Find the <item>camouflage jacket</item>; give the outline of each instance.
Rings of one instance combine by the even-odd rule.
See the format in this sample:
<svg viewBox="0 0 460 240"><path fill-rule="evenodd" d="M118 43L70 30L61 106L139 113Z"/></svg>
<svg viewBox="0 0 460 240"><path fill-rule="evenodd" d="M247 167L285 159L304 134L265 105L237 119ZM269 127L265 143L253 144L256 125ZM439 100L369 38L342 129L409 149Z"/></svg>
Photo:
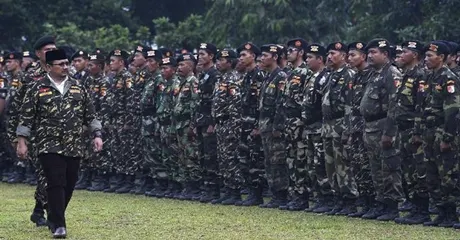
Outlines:
<svg viewBox="0 0 460 240"><path fill-rule="evenodd" d="M95 110L99 117L103 126L111 123L109 122L110 118L109 117L111 109L105 104L107 97L107 93L110 86L106 77L102 73L96 76L88 76L87 81L89 88L87 89L90 94Z"/></svg>
<svg viewBox="0 0 460 240"><path fill-rule="evenodd" d="M155 116L158 103L159 99L159 90L162 90L165 82L159 70L158 70L153 73L149 73L149 77L146 80L144 88L143 86L143 91L139 93L140 97L140 106L143 116ZM144 82L144 80L141 81Z"/></svg>
<svg viewBox="0 0 460 240"><path fill-rule="evenodd" d="M418 93L416 108L421 114L415 118L414 134L418 135L422 135L424 128L435 128L439 127L443 129L442 141L451 143L456 135L457 129L456 115L458 114L460 105L460 79L450 70L444 66L442 68L435 72L430 73L427 77L427 81L420 81L418 89Z"/></svg>
<svg viewBox="0 0 460 240"><path fill-rule="evenodd" d="M195 127L193 120L193 115L197 110L199 103L200 97L198 93L198 79L194 76L190 76L181 79L181 83L180 87L175 103L173 111L173 117L175 124L176 129L180 129L188 127Z"/></svg>
<svg viewBox="0 0 460 240"><path fill-rule="evenodd" d="M213 94L216 83L221 82L221 75L219 71L214 67L212 67L208 70L203 72L200 76L198 89L199 101L195 115L193 120L195 125L198 127L206 127L214 124L213 119L211 115Z"/></svg>
<svg viewBox="0 0 460 240"><path fill-rule="evenodd" d="M366 131L370 131L383 130L383 134L387 136L395 136L397 130L394 113L395 113L394 108L396 103L395 99L396 87L402 79L402 75L397 68L388 63L380 69L375 71L370 77L366 86L363 97L360 104L360 114L364 117L366 124ZM384 121L381 125L379 120Z"/></svg>
<svg viewBox="0 0 460 240"><path fill-rule="evenodd" d="M151 81L152 81L152 77L150 73L148 71L146 67L143 68L139 69L134 77L133 84L132 88L134 93L133 100L130 104L129 103L130 107L134 108L134 114L139 115L144 114L143 107L143 103L146 85ZM156 75L160 75L159 71L158 71L153 74L155 74L154 78L158 77Z"/></svg>
<svg viewBox="0 0 460 240"><path fill-rule="evenodd" d="M274 130L273 125L275 115L276 111L281 103L281 97L284 90L286 78L286 74L278 67L265 78L261 88L261 93L259 105L259 110L260 114L259 121L259 129L261 133L271 132Z"/></svg>
<svg viewBox="0 0 460 240"><path fill-rule="evenodd" d="M230 70L229 72L223 73L219 83L218 81L213 94L212 107L212 116L215 122L223 121L225 120L229 120L231 115L235 116L230 112L236 109L231 105L236 103L234 97L238 97L240 90L239 86L237 84L239 77L238 73L234 70Z"/></svg>
<svg viewBox="0 0 460 240"><path fill-rule="evenodd" d="M112 118L115 116L122 117L124 124L131 125L134 121L134 112L135 110L132 106L134 99L133 80L132 75L125 69L115 75L113 79L113 83L110 88L107 101L110 105L112 110L111 116Z"/></svg>
<svg viewBox="0 0 460 240"><path fill-rule="evenodd" d="M322 103L323 93L327 84L328 75L330 74L326 67L320 72L316 73L312 76L315 78L307 82L305 86L302 107L302 119L304 123L306 131L311 134L320 133L322 125L322 112L321 107Z"/></svg>
<svg viewBox="0 0 460 240"><path fill-rule="evenodd" d="M364 131L364 119L361 115L359 107L364 93L364 90L370 77L374 70L370 67L366 67L364 70L358 71L347 85L348 88L346 100L346 108L344 120L345 126L344 134L347 135Z"/></svg>
<svg viewBox="0 0 460 240"><path fill-rule="evenodd" d="M35 82L27 91L20 113L17 135L30 138L31 133L31 129L36 129L35 144L38 154L49 153L55 153L71 157L82 157L84 153L86 139L83 138L83 126L88 126L91 132L101 131L101 123L96 119L96 115L89 92L75 79L68 78L64 86L64 94L60 93L48 77L42 80Z"/></svg>
<svg viewBox="0 0 460 240"><path fill-rule="evenodd" d="M292 70L286 82L284 89L281 94L280 103L277 108L273 126L277 130L282 131L288 126L299 126L303 125L303 121L301 120L302 112L302 108L301 106L303 101L305 85L311 80L313 76L313 72L308 68L304 61L303 63L296 68Z"/></svg>
<svg viewBox="0 0 460 240"><path fill-rule="evenodd" d="M241 100L242 122L242 127L245 129L253 129L258 128L259 112L258 106L259 104L260 92L264 78L266 77L263 71L256 67L245 75L241 84Z"/></svg>
<svg viewBox="0 0 460 240"><path fill-rule="evenodd" d="M157 106L156 111L157 117L160 125L172 125L172 112L174 109L175 97L176 99L180 91L180 87L181 83L177 76L173 76L172 80L166 80L164 84L159 84L159 96L160 98L156 105Z"/></svg>

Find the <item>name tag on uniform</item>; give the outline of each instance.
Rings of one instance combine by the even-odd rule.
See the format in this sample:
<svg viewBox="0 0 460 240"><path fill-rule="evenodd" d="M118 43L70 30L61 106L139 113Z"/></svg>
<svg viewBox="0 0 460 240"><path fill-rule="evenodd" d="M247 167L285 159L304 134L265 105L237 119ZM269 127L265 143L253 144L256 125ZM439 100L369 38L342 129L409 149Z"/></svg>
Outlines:
<svg viewBox="0 0 460 240"><path fill-rule="evenodd" d="M80 93L82 92L78 89L70 89L70 91L69 89L70 93Z"/></svg>
<svg viewBox="0 0 460 240"><path fill-rule="evenodd" d="M39 97L47 96L48 95L52 95L52 92L50 91L46 92L43 92L39 93Z"/></svg>

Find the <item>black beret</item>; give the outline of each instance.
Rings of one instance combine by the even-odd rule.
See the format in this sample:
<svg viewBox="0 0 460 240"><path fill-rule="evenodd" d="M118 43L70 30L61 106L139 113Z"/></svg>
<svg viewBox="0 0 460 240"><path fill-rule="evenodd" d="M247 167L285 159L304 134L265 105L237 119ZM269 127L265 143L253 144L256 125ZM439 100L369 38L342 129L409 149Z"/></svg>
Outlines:
<svg viewBox="0 0 460 240"><path fill-rule="evenodd" d="M55 50L47 51L45 55L46 62L49 62L57 60L62 60L67 59L67 57L66 52L62 49L57 49Z"/></svg>
<svg viewBox="0 0 460 240"><path fill-rule="evenodd" d="M217 53L217 47L214 45L210 43L201 43L199 47L200 50L205 50L211 53L212 54L216 55Z"/></svg>
<svg viewBox="0 0 460 240"><path fill-rule="evenodd" d="M152 58L156 60L156 61L160 61L162 58L163 57L161 52L158 50L153 50L150 49L146 52L145 57L146 58Z"/></svg>
<svg viewBox="0 0 460 240"><path fill-rule="evenodd" d="M67 58L70 59L71 59L72 55L77 51L72 47L67 45L62 45L64 46L60 46L57 48L64 50L66 53Z"/></svg>
<svg viewBox="0 0 460 240"><path fill-rule="evenodd" d="M435 52L439 54L443 54L447 55L450 53L450 49L449 48L444 42L440 41L434 41L429 44L425 46L424 50L426 51L424 52L431 51Z"/></svg>
<svg viewBox="0 0 460 240"><path fill-rule="evenodd" d="M308 45L307 41L301 38L296 38L289 40L286 45L289 47L294 47L305 50L307 49Z"/></svg>
<svg viewBox="0 0 460 240"><path fill-rule="evenodd" d="M9 60L22 60L22 53L20 52L12 52L8 53L5 53L3 57L4 61Z"/></svg>
<svg viewBox="0 0 460 240"><path fill-rule="evenodd" d="M197 62L196 57L195 59L194 55L188 53L186 54L182 54L178 56L177 60L178 64L180 62L189 60L194 62L195 63Z"/></svg>
<svg viewBox="0 0 460 240"><path fill-rule="evenodd" d="M80 50L81 51L77 51L71 56L71 60L73 60L78 57L82 57L84 59L88 59L88 53L84 51Z"/></svg>
<svg viewBox="0 0 460 240"><path fill-rule="evenodd" d="M246 50L250 51L256 55L257 56L261 54L261 52L259 48L257 46L250 42L248 42L242 45L238 48L237 47L237 52L239 55L242 51Z"/></svg>
<svg viewBox="0 0 460 240"><path fill-rule="evenodd" d="M345 43L339 42L335 42L331 43L327 46L326 51L329 52L331 50L346 52L348 52L347 45L343 44Z"/></svg>
<svg viewBox="0 0 460 240"><path fill-rule="evenodd" d="M172 50L168 48L159 48L158 50L162 53L163 57L172 57L174 54Z"/></svg>
<svg viewBox="0 0 460 240"><path fill-rule="evenodd" d="M279 55L281 54L281 50L279 46L275 44L267 44L265 45L264 45L260 48L261 52L266 52L273 53Z"/></svg>
<svg viewBox="0 0 460 240"><path fill-rule="evenodd" d="M353 42L349 44L348 44L347 48L348 46L348 51L352 50L356 50L364 52L366 51L364 50L366 45L366 43L358 41L357 42Z"/></svg>
<svg viewBox="0 0 460 240"><path fill-rule="evenodd" d="M458 44L458 46L456 50L456 53L460 52L460 44Z"/></svg>
<svg viewBox="0 0 460 240"><path fill-rule="evenodd" d="M406 41L401 44L401 47L404 48L411 49L409 50L415 51L419 53L423 53L424 49L424 45L420 41L414 40L409 40L411 41Z"/></svg>
<svg viewBox="0 0 460 240"><path fill-rule="evenodd" d="M389 41L385 39L381 38L376 38L378 39L374 39L369 42L368 43L365 48L366 52L367 51L371 48L378 48L382 50L387 50L385 51L391 52L390 45L391 45Z"/></svg>
<svg viewBox="0 0 460 240"><path fill-rule="evenodd" d="M395 45L390 47L394 48L395 53L401 53L403 49L402 45Z"/></svg>
<svg viewBox="0 0 460 240"><path fill-rule="evenodd" d="M452 51L450 51L452 55L455 55L457 51L458 47L459 49L459 44L458 44L454 42L448 42L449 44L450 50Z"/></svg>
<svg viewBox="0 0 460 240"><path fill-rule="evenodd" d="M40 38L36 41L33 47L34 47L34 50L38 50L40 49L46 45L51 44L55 44L55 38L52 36L47 35Z"/></svg>
<svg viewBox="0 0 460 240"><path fill-rule="evenodd" d="M237 58L237 53L234 51L229 49L226 49L219 51L216 56L216 58Z"/></svg>
<svg viewBox="0 0 460 240"><path fill-rule="evenodd" d="M147 57L147 52L152 49L146 46L140 45L139 45L134 49L134 53L135 53L139 52L140 53L145 57Z"/></svg>
<svg viewBox="0 0 460 240"><path fill-rule="evenodd" d="M99 50L99 52L97 51L95 52L90 54L89 56L89 60L92 61L105 61L106 59L106 58Z"/></svg>
<svg viewBox="0 0 460 240"><path fill-rule="evenodd" d="M114 50L109 53L109 57L114 56L124 58L122 59L127 60L129 57L130 56L129 53L123 50L117 49Z"/></svg>
<svg viewBox="0 0 460 240"><path fill-rule="evenodd" d="M22 58L29 57L35 59L33 60L38 60L38 57L35 55L36 54L30 51L24 51L22 56L24 57Z"/></svg>
<svg viewBox="0 0 460 240"><path fill-rule="evenodd" d="M323 57L327 55L327 52L325 47L319 44L315 43L313 43L308 46L306 50L306 53L311 53L316 55L323 56Z"/></svg>
<svg viewBox="0 0 460 240"><path fill-rule="evenodd" d="M169 65L176 66L177 64L177 62L175 58L173 57L168 57L166 58L162 58L160 64L158 65L162 66Z"/></svg>

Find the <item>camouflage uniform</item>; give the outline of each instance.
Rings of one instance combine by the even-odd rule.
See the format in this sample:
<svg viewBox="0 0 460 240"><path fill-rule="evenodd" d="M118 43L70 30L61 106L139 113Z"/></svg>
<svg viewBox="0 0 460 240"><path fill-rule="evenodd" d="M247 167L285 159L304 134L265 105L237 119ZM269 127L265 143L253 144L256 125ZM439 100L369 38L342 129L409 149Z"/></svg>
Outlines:
<svg viewBox="0 0 460 240"><path fill-rule="evenodd" d="M8 147L15 138L15 133L12 138L10 132L11 131L7 131L6 124L7 120L5 115L9 115L7 101L10 97L9 96L9 84L7 78L4 74L0 72L0 98L5 100L5 108L3 111L2 116L0 116L0 145L1 143L0 150L0 171L2 171L3 181L8 181L9 173L12 168L13 162L8 151ZM5 175L3 176L3 172Z"/></svg>
<svg viewBox="0 0 460 240"><path fill-rule="evenodd" d="M344 118L345 114L345 103L347 91L347 85L352 79L355 73L348 67L344 66L333 72L329 75L328 81L323 98L322 111L324 121L322 135L323 133L327 175L335 195L340 199L349 202L357 198L359 194L357 190L357 187L351 162L351 159L344 156L344 147L341 141L342 134L345 126Z"/></svg>
<svg viewBox="0 0 460 240"><path fill-rule="evenodd" d="M302 135L304 130L304 123L301 118L302 114L301 106L303 99L303 92L306 83L310 81L313 76L312 71L308 69L305 62L302 62L299 66L292 70L291 73L287 79L285 87L281 94L281 103L277 109L273 126L274 129L284 133L285 142L287 149L287 157L286 159L290 177L291 183L289 190L294 197L293 200L297 201L299 197L303 200L307 200L311 185L309 179L307 166L306 151L307 146L302 139Z"/></svg>

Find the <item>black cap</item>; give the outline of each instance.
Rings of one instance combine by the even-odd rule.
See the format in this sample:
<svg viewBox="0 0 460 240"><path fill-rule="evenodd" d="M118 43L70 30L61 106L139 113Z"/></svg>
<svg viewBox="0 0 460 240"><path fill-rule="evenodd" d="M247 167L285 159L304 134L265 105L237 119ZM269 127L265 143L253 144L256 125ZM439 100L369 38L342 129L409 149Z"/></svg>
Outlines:
<svg viewBox="0 0 460 240"><path fill-rule="evenodd" d="M153 50L149 49L146 53L145 58L153 58L157 61L160 61L162 58L162 53L158 50Z"/></svg>
<svg viewBox="0 0 460 240"><path fill-rule="evenodd" d="M306 50L306 53L311 53L319 56L323 56L323 57L327 55L327 52L325 47L319 44L315 43L313 43L308 46Z"/></svg>
<svg viewBox="0 0 460 240"><path fill-rule="evenodd" d="M278 45L274 44L268 44L264 45L260 48L261 52L267 52L279 55L281 54L281 50Z"/></svg>
<svg viewBox="0 0 460 240"><path fill-rule="evenodd" d="M257 56L261 54L261 52L259 48L257 46L250 42L246 42L248 43L245 43L238 48L237 47L237 52L239 55L242 51L246 50L250 51L256 55Z"/></svg>
<svg viewBox="0 0 460 240"><path fill-rule="evenodd" d="M99 50L99 52L97 51L95 52L90 54L89 56L89 60L92 61L105 61L106 59L106 58Z"/></svg>
<svg viewBox="0 0 460 240"><path fill-rule="evenodd" d="M425 49L424 47L425 52L430 51L431 51L435 52L439 54L443 54L447 55L450 53L450 49L449 48L444 42L440 41L434 41L425 46Z"/></svg>
<svg viewBox="0 0 460 240"><path fill-rule="evenodd" d="M219 51L216 56L216 58L237 58L237 53L234 51L229 49L226 49Z"/></svg>
<svg viewBox="0 0 460 240"><path fill-rule="evenodd" d="M164 58L165 57L173 57L174 55L173 51L171 49L167 48L159 48L158 50L160 51Z"/></svg>
<svg viewBox="0 0 460 240"><path fill-rule="evenodd" d="M45 55L46 62L49 62L57 60L62 60L67 59L67 57L66 52L62 49L57 49L55 50L47 51Z"/></svg>
<svg viewBox="0 0 460 240"><path fill-rule="evenodd" d="M196 59L192 54L188 53L187 54L183 54L179 55L177 59L177 63L184 61L185 61L189 60L194 62L195 64L197 61Z"/></svg>
<svg viewBox="0 0 460 240"><path fill-rule="evenodd" d="M22 60L22 53L20 52L12 52L8 53L5 53L3 57L4 61L9 60Z"/></svg>
<svg viewBox="0 0 460 240"><path fill-rule="evenodd" d="M129 53L123 50L117 49L114 50L109 53L109 57L114 56L124 58L122 59L127 60L129 57L130 56Z"/></svg>
<svg viewBox="0 0 460 240"><path fill-rule="evenodd" d="M139 45L134 49L134 53L140 52L138 53L140 53L145 57L147 57L147 53L150 49L151 51L151 48L143 45Z"/></svg>
<svg viewBox="0 0 460 240"><path fill-rule="evenodd" d="M35 55L36 54L30 51L24 51L22 56L24 57L22 58L29 57L35 60L38 60L38 57Z"/></svg>
<svg viewBox="0 0 460 240"><path fill-rule="evenodd" d="M423 53L424 52L424 48L425 46L420 41L414 40L409 40L411 41L406 41L401 44L402 49L403 48L406 48L419 53Z"/></svg>
<svg viewBox="0 0 460 240"><path fill-rule="evenodd" d="M162 66L169 65L176 66L177 64L177 62L175 58L173 57L168 57L166 58L162 58L160 64L158 65Z"/></svg>
<svg viewBox="0 0 460 240"><path fill-rule="evenodd" d="M346 46L344 43L340 42L334 42L332 43L331 43L327 46L326 51L327 52L331 51L329 50L341 51L346 53L347 52L348 52L347 44Z"/></svg>
<svg viewBox="0 0 460 240"><path fill-rule="evenodd" d="M307 41L301 38L295 38L290 40L289 40L286 45L289 47L297 47L295 48L306 50L308 46L308 45Z"/></svg>
<svg viewBox="0 0 460 240"><path fill-rule="evenodd" d="M51 44L55 44L55 38L53 36L47 35L48 36L44 36L37 40L34 45L34 50L38 50L45 46L46 45Z"/></svg>
<svg viewBox="0 0 460 240"><path fill-rule="evenodd" d="M458 47L459 49L459 44L458 44L454 42L449 41L449 43L448 41L449 47L451 51L450 51L452 55L456 55L457 51Z"/></svg>
<svg viewBox="0 0 460 240"><path fill-rule="evenodd" d="M82 57L84 59L88 59L88 53L84 51L80 50L81 51L77 51L71 56L71 60L73 60L78 57Z"/></svg>
<svg viewBox="0 0 460 240"><path fill-rule="evenodd" d="M217 48L214 44L208 43L201 43L199 46L199 50L206 50L207 52L212 54L215 55L217 54Z"/></svg>
<svg viewBox="0 0 460 240"><path fill-rule="evenodd" d="M390 45L391 45L389 41L385 39L381 38L376 38L378 39L374 39L369 42L368 43L365 48L366 52L367 51L371 48L378 48L382 50L387 50L385 51L391 52Z"/></svg>
<svg viewBox="0 0 460 240"><path fill-rule="evenodd" d="M365 52L365 49L364 51L366 44L366 43L358 41L357 42L353 42L349 44L348 44L347 48L348 46L348 51L353 50L362 51L360 52Z"/></svg>

